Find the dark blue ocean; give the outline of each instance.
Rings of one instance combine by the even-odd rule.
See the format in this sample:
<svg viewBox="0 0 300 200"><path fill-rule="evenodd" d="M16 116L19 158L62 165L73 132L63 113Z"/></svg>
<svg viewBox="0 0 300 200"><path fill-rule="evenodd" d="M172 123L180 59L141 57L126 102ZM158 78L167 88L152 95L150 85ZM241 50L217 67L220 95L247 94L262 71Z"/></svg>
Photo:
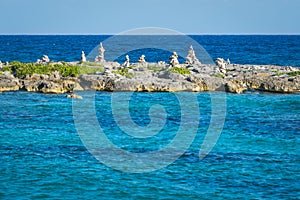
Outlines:
<svg viewBox="0 0 300 200"><path fill-rule="evenodd" d="M190 37L201 45L214 60L219 57L226 59L229 57L232 63L245 64L267 64L296 66L300 67L300 35L224 35L192 35ZM112 37L110 36L90 36L92 35L70 36L65 35L59 36L32 36L28 35L20 36L6 36L0 35L0 59L2 62L18 60L24 62L34 62L45 54L49 56L54 61L80 61L81 51L84 50L87 56L100 42ZM145 53L147 62L168 61L171 52L166 52L158 49L155 50L147 49L145 50L139 50L129 53L124 53L129 54L132 62L136 62L141 55ZM170 38L174 37L174 39L169 39L168 44L172 50L172 45L177 45L175 41L179 39L174 36L166 36ZM123 63L125 59L125 54L115 61ZM188 49L181 50L187 53ZM122 48L120 45L115 48ZM184 53L182 57L187 56ZM106 55L109 56L109 51ZM180 61L183 62L182 58Z"/></svg>
<svg viewBox="0 0 300 200"><path fill-rule="evenodd" d="M114 98L115 93L101 92L92 92L92 103L86 98L79 100L71 100L61 95L22 92L4 92L0 94L0 199L300 199L300 94L276 94L253 92L242 94L226 94L221 92L203 93L119 93L118 98ZM217 57L230 58L233 63L270 64L300 66L300 36L192 36L206 49L213 59ZM31 63L45 54L54 60L74 61L80 59L81 50L90 51L108 36L0 36L0 60L5 61L18 60ZM118 147L126 152L142 155L166 148L174 141L178 141L171 152L178 152L187 144L183 154L171 164L156 170L144 173L131 173L131 169L139 169L146 161L154 168L168 160L168 154L156 154L157 159L150 158L143 161L136 159L134 164L126 166L130 159L116 154L114 147ZM133 62L143 52L150 61L164 60L170 53L162 51L158 53L151 49L130 53ZM210 145L204 141L208 135L213 136L207 139L216 142L209 154L201 160L198 152ZM140 136L150 136L137 138L132 135L137 129L132 127L131 122L138 126ZM163 122L162 127L147 127L152 121ZM99 141L98 126L107 137ZM195 131L191 143L188 142L194 129ZM116 146L107 145L105 139L110 141ZM116 166L110 166L104 159L107 159ZM91 142L95 148L89 148L87 141ZM117 115L120 119L122 124L117 124ZM181 130L183 137L176 137ZM78 93L85 97L85 92ZM88 133L84 139L83 133ZM125 117L129 113L130 119Z"/></svg>

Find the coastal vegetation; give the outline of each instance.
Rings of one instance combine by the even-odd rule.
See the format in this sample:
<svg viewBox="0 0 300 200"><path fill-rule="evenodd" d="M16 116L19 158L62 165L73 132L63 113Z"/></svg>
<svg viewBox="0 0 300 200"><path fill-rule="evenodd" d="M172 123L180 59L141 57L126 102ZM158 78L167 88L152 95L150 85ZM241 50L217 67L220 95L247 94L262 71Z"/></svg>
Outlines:
<svg viewBox="0 0 300 200"><path fill-rule="evenodd" d="M191 74L190 70L186 68L176 67L174 67L170 69L169 72L173 73L184 74Z"/></svg>
<svg viewBox="0 0 300 200"><path fill-rule="evenodd" d="M80 90L86 90L90 89L102 91L161 91L165 92L170 91L191 91L195 92L206 91L215 91L224 88L226 92L238 93L242 93L248 90L255 90L280 93L290 93L299 92L300 76L300 70L294 67L276 66L228 65L225 72L219 65L214 68L209 65L199 65L189 66L185 64L172 66L165 64L164 66L158 65L133 65L125 67L115 62L52 62L44 58L41 62L33 63L23 63L16 61L4 64L0 68L0 92L22 90L33 92L54 93L60 94ZM85 76L85 75L93 74L93 76ZM175 75L180 73L181 76Z"/></svg>
<svg viewBox="0 0 300 200"><path fill-rule="evenodd" d="M104 68L103 64L94 62L81 62L83 61L79 62L79 75L82 74L94 74L98 72L104 72Z"/></svg>
<svg viewBox="0 0 300 200"><path fill-rule="evenodd" d="M94 74L97 72L101 72L105 71L103 66L96 63L81 63L81 65L73 65L65 62L55 63L42 64L34 63L22 63L18 61L14 61L10 63L8 64L10 65L2 67L2 72L9 72L13 74L18 78L24 79L27 75L38 74L51 75L54 71L58 71L63 77L77 77L82 74Z"/></svg>
<svg viewBox="0 0 300 200"><path fill-rule="evenodd" d="M77 66L73 66L69 64L63 62L58 64L53 64L51 63L47 64L27 63L23 63L16 61L9 63L9 66L6 66L4 70L10 72L20 79L24 78L28 75L35 74L40 74L51 75L54 71L58 71L63 77L78 77L79 73L79 67Z"/></svg>
<svg viewBox="0 0 300 200"><path fill-rule="evenodd" d="M163 67L161 66L157 66L151 65L153 66L148 66L147 69L150 70L155 71L153 72L158 72L163 70Z"/></svg>
<svg viewBox="0 0 300 200"><path fill-rule="evenodd" d="M132 78L135 76L131 73L130 73L128 68L122 67L123 68L119 68L118 70L111 71L115 74L118 74L127 78Z"/></svg>
<svg viewBox="0 0 300 200"><path fill-rule="evenodd" d="M79 75L84 74L94 74L98 72L104 72L104 68L103 67L93 68L86 66L79 66Z"/></svg>
<svg viewBox="0 0 300 200"><path fill-rule="evenodd" d="M7 66L5 66L2 68L2 72L8 72L12 73L12 71L11 67ZM1 70L0 72L1 74Z"/></svg>
<svg viewBox="0 0 300 200"><path fill-rule="evenodd" d="M288 72L287 75L291 77L298 76L300 75L300 70L298 71Z"/></svg>
<svg viewBox="0 0 300 200"><path fill-rule="evenodd" d="M285 72L278 73L274 74L274 76L278 76L287 75L290 77L292 77L299 76L300 74L300 69L299 71Z"/></svg>
<svg viewBox="0 0 300 200"><path fill-rule="evenodd" d="M80 66L87 66L92 67L90 66L97 67L103 67L103 64L98 63L94 62L86 62L88 61L82 62L83 61L79 62Z"/></svg>
<svg viewBox="0 0 300 200"><path fill-rule="evenodd" d="M224 77L224 75L220 73L216 73L212 76L223 79Z"/></svg>

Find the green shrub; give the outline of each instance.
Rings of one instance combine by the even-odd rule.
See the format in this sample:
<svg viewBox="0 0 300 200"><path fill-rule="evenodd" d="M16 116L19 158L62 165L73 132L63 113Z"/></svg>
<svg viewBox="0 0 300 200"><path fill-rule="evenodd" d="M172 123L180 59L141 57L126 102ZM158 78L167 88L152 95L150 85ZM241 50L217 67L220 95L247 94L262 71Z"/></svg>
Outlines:
<svg viewBox="0 0 300 200"><path fill-rule="evenodd" d="M148 66L147 69L150 70L155 71L153 72L158 72L163 70L163 67L161 66Z"/></svg>
<svg viewBox="0 0 300 200"><path fill-rule="evenodd" d="M97 67L80 66L79 66L79 74L95 74L97 72L104 72L104 67L101 66Z"/></svg>
<svg viewBox="0 0 300 200"><path fill-rule="evenodd" d="M215 73L213 76L218 78L222 78L223 80L224 76L224 75L219 73Z"/></svg>
<svg viewBox="0 0 300 200"><path fill-rule="evenodd" d="M121 75L126 77L127 78L132 78L135 76L127 71L129 71L129 69L127 68L121 67L123 68L119 68L118 70L113 71L113 73Z"/></svg>
<svg viewBox="0 0 300 200"><path fill-rule="evenodd" d="M294 72L290 72L286 74L291 77L295 76L299 76L300 75L300 71L292 71Z"/></svg>
<svg viewBox="0 0 300 200"><path fill-rule="evenodd" d="M81 64L83 66L92 66L99 67L103 67L103 65L99 63L93 62L79 62L79 64Z"/></svg>
<svg viewBox="0 0 300 200"><path fill-rule="evenodd" d="M287 72L289 73L283 72L274 74L273 76L278 76L285 75L285 74L289 76L290 77L299 76L300 75L300 71L295 71L291 72Z"/></svg>
<svg viewBox="0 0 300 200"><path fill-rule="evenodd" d="M12 73L12 68L9 66L4 66L2 69L3 72L8 72Z"/></svg>
<svg viewBox="0 0 300 200"><path fill-rule="evenodd" d="M55 71L59 71L62 76L65 77L77 77L79 73L79 67L77 66L73 66L66 63L58 64L47 64L27 63L23 63L16 61L10 63L10 65L12 72L16 77L21 78L25 78L27 74L28 75L33 74L42 74L49 75L53 72Z"/></svg>
<svg viewBox="0 0 300 200"><path fill-rule="evenodd" d="M170 70L168 71L172 73L185 74L191 74L190 70L185 68L175 67L174 67Z"/></svg>
<svg viewBox="0 0 300 200"><path fill-rule="evenodd" d="M286 74L286 72L283 72L279 73L279 72L273 75L274 76L280 76Z"/></svg>

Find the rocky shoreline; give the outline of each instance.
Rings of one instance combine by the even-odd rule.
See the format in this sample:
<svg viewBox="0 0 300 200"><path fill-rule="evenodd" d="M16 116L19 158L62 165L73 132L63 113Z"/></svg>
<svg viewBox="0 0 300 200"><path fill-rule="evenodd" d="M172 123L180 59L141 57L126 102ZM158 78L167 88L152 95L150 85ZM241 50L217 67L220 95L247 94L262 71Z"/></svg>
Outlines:
<svg viewBox="0 0 300 200"><path fill-rule="evenodd" d="M110 91L163 92L175 92L186 91L191 92L214 91L221 91L240 94L246 91L260 91L276 93L295 93L300 92L300 69L296 67L286 66L260 65L249 65L231 64L229 58L226 62L223 58L217 58L216 64L203 64L197 59L192 46L190 48L184 64L178 63L178 56L175 51L171 56L168 64L161 61L157 63L148 63L145 59L145 54L141 56L137 63L131 63L128 54L123 65L116 62L107 62L104 58L104 48L100 42L99 49L99 56L95 57L95 62L88 62L83 51L82 52L80 62L51 62L48 56L44 55L42 59L34 63L7 62L4 66L0 61L0 93L7 91L16 91L21 90L31 92L62 94L85 90ZM70 99L77 96L69 95Z"/></svg>
<svg viewBox="0 0 300 200"><path fill-rule="evenodd" d="M182 74L174 72L164 66L150 64L144 65L138 65L129 68L125 68L115 63L102 63L105 71L94 74L82 74L78 77L63 77L57 72L50 75L38 74L27 75L24 79L18 78L8 72L0 72L0 92L21 90L30 92L53 93L58 94L71 93L75 91L87 90L108 91L126 91L149 92L174 92L187 91L191 92L214 91L222 91L234 93L242 93L246 91L254 90L277 93L293 93L300 92L300 81L299 68L293 67L289 67L262 65L243 65L231 64L226 67L226 74L215 73L215 66L202 64L197 66L191 66L183 64L179 67L187 69L191 72L187 74ZM123 73L119 73L119 69L125 69Z"/></svg>

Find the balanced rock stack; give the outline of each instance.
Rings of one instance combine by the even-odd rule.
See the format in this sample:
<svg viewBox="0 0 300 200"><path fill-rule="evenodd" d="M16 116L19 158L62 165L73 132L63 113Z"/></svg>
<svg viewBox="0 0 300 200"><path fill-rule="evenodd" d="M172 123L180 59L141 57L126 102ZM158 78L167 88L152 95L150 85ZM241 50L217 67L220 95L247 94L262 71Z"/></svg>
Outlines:
<svg viewBox="0 0 300 200"><path fill-rule="evenodd" d="M125 58L126 59L123 65L125 67L129 67L130 65L130 60L129 55L126 55Z"/></svg>
<svg viewBox="0 0 300 200"><path fill-rule="evenodd" d="M226 74L226 66L227 64L223 58L217 58L216 60L217 68L217 72L218 72L224 75Z"/></svg>
<svg viewBox="0 0 300 200"><path fill-rule="evenodd" d="M40 60L39 58L36 63L41 64L46 64L50 63L50 60L48 56L47 55L43 55L42 59Z"/></svg>
<svg viewBox="0 0 300 200"><path fill-rule="evenodd" d="M192 46L192 44L189 49L188 54L186 58L186 64L190 65L194 65L198 66L202 64L201 63L198 59L195 54L195 52Z"/></svg>
<svg viewBox="0 0 300 200"><path fill-rule="evenodd" d="M142 55L139 59L138 62L141 63L146 63L145 56L146 55Z"/></svg>
<svg viewBox="0 0 300 200"><path fill-rule="evenodd" d="M95 62L101 63L105 62L104 55L105 49L103 47L102 42L101 42L98 49L99 55L95 58Z"/></svg>
<svg viewBox="0 0 300 200"><path fill-rule="evenodd" d="M85 54L84 50L83 52L82 50L81 57L81 62L86 62L87 60Z"/></svg>
<svg viewBox="0 0 300 200"><path fill-rule="evenodd" d="M169 64L173 67L178 66L179 65L178 56L176 52L172 52L174 53L170 56L169 60Z"/></svg>

